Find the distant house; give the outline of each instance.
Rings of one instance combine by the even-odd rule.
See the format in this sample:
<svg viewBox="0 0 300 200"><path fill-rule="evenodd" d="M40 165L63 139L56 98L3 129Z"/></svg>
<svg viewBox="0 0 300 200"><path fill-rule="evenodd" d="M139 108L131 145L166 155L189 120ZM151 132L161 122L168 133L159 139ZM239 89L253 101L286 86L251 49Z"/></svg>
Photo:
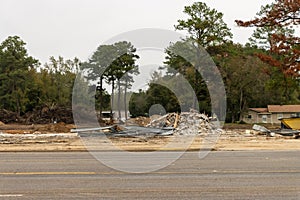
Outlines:
<svg viewBox="0 0 300 200"><path fill-rule="evenodd" d="M248 112L247 114L243 116L243 121L247 123L265 123L278 124L280 123L279 119L284 118L296 117L300 117L300 105L268 105L267 108L249 108Z"/></svg>

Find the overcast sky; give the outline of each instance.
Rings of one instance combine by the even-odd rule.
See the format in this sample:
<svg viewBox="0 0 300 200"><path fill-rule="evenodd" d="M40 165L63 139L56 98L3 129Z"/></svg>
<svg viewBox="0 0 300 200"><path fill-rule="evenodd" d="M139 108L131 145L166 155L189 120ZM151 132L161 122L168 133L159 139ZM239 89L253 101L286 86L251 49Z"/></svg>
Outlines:
<svg viewBox="0 0 300 200"><path fill-rule="evenodd" d="M183 14L184 6L189 5L196 1L188 0L0 0L0 40L1 42L9 36L14 35L20 36L27 44L26 48L28 49L30 55L38 59L43 63L47 61L50 56L56 56L60 55L68 59L72 58L76 56L82 60L86 60L99 45L114 36L124 32L142 28L157 28L173 30L178 19L183 19L187 16ZM274 1L270 0L202 0L210 7L216 9L224 14L224 20L231 29L234 41L244 44L251 34L251 29L237 27L234 22L235 19L247 20L254 17L259 10L261 6Z"/></svg>

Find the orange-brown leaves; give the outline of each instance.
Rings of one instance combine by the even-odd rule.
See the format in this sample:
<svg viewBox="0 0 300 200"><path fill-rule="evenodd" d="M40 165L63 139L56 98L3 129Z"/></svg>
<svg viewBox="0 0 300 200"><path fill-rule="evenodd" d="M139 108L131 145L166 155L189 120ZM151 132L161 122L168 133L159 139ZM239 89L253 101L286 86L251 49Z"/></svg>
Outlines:
<svg viewBox="0 0 300 200"><path fill-rule="evenodd" d="M270 35L270 48L268 54L260 54L258 57L265 62L280 68L284 74L291 76L300 76L300 38L295 36L277 33ZM300 0L276 0L273 4L266 6L264 10L260 13L259 17L249 21L236 20L237 25L245 27L285 27L290 27L296 25L300 25Z"/></svg>

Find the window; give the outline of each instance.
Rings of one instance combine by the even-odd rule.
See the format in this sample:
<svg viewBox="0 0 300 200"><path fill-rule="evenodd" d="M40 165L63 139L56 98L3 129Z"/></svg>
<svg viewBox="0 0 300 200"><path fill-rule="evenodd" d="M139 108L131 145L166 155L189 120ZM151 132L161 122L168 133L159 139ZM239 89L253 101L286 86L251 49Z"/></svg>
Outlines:
<svg viewBox="0 0 300 200"><path fill-rule="evenodd" d="M252 119L252 115L250 113L247 117L248 119Z"/></svg>
<svg viewBox="0 0 300 200"><path fill-rule="evenodd" d="M283 118L283 114L282 113L278 113L277 115L277 119L279 119Z"/></svg>
<svg viewBox="0 0 300 200"><path fill-rule="evenodd" d="M267 115L262 115L262 123L267 123Z"/></svg>
<svg viewBox="0 0 300 200"><path fill-rule="evenodd" d="M300 113L293 113L292 112L291 117L300 117Z"/></svg>

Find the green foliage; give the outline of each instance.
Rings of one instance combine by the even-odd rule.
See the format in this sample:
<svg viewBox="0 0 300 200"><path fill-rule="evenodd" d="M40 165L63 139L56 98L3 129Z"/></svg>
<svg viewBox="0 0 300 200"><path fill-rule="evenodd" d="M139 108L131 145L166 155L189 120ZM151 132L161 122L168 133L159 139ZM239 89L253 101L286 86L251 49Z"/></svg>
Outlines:
<svg viewBox="0 0 300 200"><path fill-rule="evenodd" d="M178 102L178 100L174 93L169 89L163 85L152 83L149 84L149 88L146 93L147 100L146 98L147 106L148 111L152 105L159 104L164 107L164 109L168 112L180 112L180 106Z"/></svg>
<svg viewBox="0 0 300 200"><path fill-rule="evenodd" d="M82 69L86 71L86 79L94 81L99 79L96 98L97 98L96 102L100 104L95 107L99 108L100 114L105 105L105 93L107 93L103 86L103 80L110 84L112 89L111 94L111 104L110 108L112 113L114 102L114 96L116 84L117 82L118 94L118 109L120 114L121 104L121 87L124 87L124 101L122 102L127 102L126 98L127 88L130 88L133 81L132 74L138 74L138 67L135 63L139 56L135 54L136 50L133 45L129 42L125 41L120 41L122 42L117 42L111 45L100 45L94 53L89 61L82 64ZM125 113L127 108L125 107Z"/></svg>
<svg viewBox="0 0 300 200"><path fill-rule="evenodd" d="M28 97L32 79L31 74L29 71L34 69L33 68L38 65L38 61L32 57L27 55L27 51L25 48L25 42L21 40L18 36L9 36L6 40L1 43L0 48L0 99L1 103L0 108L4 108L12 111L17 112L18 116L26 111L26 104L30 102L29 95Z"/></svg>
<svg viewBox="0 0 300 200"><path fill-rule="evenodd" d="M110 103L110 99L111 95L106 91L105 90L100 94L101 91L94 88L94 84L93 86L90 86L90 93L94 93L92 92L96 91L95 98L95 106L96 110L100 110L100 105L101 105L103 110L110 110L111 106ZM101 99L99 97L101 94ZM101 100L101 102L99 101Z"/></svg>
<svg viewBox="0 0 300 200"><path fill-rule="evenodd" d="M167 55L165 64L169 67L175 70L175 73L181 73L188 81L197 95L193 99L193 108L197 108L199 106L200 111L210 114L211 110L211 101L209 96L208 87L213 88L219 87L211 80L215 73L209 70L212 62L204 49L222 44L232 37L230 30L224 22L223 19L223 14L214 9L209 8L204 2L197 2L192 5L184 7L184 13L188 15L188 19L184 20L178 20L178 24L174 27L178 30L187 30L189 37L181 41L171 45L166 50ZM199 105L195 105L198 101Z"/></svg>
<svg viewBox="0 0 300 200"><path fill-rule="evenodd" d="M74 60L64 60L61 56L57 59L50 57L50 62L45 64L45 67L40 67L40 63L35 59L33 57L29 56L25 47L26 43L17 36L10 36L0 44L0 50L0 109L4 109L12 111L16 113L18 117L26 113L40 108L47 107L51 109L60 106L71 108L72 90L74 81L79 65L79 61L76 57Z"/></svg>
<svg viewBox="0 0 300 200"><path fill-rule="evenodd" d="M178 25L174 26L178 30L185 30L188 32L190 39L196 42L196 44L205 48L209 46L217 45L221 44L228 39L232 37L232 34L226 24L223 20L223 14L214 9L209 8L205 3L201 2L195 2L193 5L184 7L184 13L190 17L186 20L178 20Z"/></svg>
<svg viewBox="0 0 300 200"><path fill-rule="evenodd" d="M74 57L74 60L65 60L60 55L57 60L53 57L50 57L50 62L45 64L44 70L42 70L41 75L44 80L41 86L46 93L46 99L43 99L43 103L47 105L56 104L62 106L71 106L72 92L74 81L76 77L75 73L79 68L80 63L78 59Z"/></svg>
<svg viewBox="0 0 300 200"><path fill-rule="evenodd" d="M201 68L205 68L206 62L206 60L203 49L199 49L194 46L188 41L180 41L170 45L166 50L166 55L167 53L165 64L166 64L165 68L167 69L167 75L171 77L175 77L179 73L184 76L184 77L189 83L196 95L197 99L192 97L188 100L193 101L192 103L187 102L187 97L181 104L188 104L194 106L184 109L187 111L191 108L199 108L201 112L210 114L211 110L211 107L209 94L207 86L204 79L203 79L201 74L206 75ZM187 88L182 88L182 91L186 91ZM195 67L195 65L201 65L201 67ZM197 102L200 104L196 105L196 103Z"/></svg>
<svg viewBox="0 0 300 200"><path fill-rule="evenodd" d="M264 50L249 46L243 46L238 44L228 43L221 46L209 49L209 51L222 74L226 89L227 99L227 121L232 122L241 120L242 116L247 110L250 107L265 107L269 104L285 104L296 103L295 98L291 101L291 96L294 92L294 97L297 96L294 91L299 91L299 85L290 78L285 77L276 67L268 65L260 60L256 55ZM289 83L289 87L284 87L287 82Z"/></svg>
<svg viewBox="0 0 300 200"><path fill-rule="evenodd" d="M249 39L251 45L256 46L257 46L264 49L270 50L270 49L272 45L272 38L274 34L285 35L286 37L291 36L295 33L295 30L288 27L281 26L277 24L278 25L268 26L264 26L256 27L256 28L252 35ZM266 13L270 12L273 8L275 4L268 4L266 5L261 7L261 9L257 14L257 16L262 17L264 17Z"/></svg>
<svg viewBox="0 0 300 200"><path fill-rule="evenodd" d="M149 110L152 105L158 104L162 106L167 112L180 112L181 110L178 100L175 94L166 87L162 85L155 83L150 83L148 88L146 92L141 90L137 93L133 93L130 100L129 105L129 110L132 116L146 116L149 114Z"/></svg>
<svg viewBox="0 0 300 200"><path fill-rule="evenodd" d="M145 92L141 90L140 89L138 93L134 92L131 96L129 104L129 110L131 114L132 117L142 116L146 116L148 115L148 111L149 109L147 105L147 96Z"/></svg>

